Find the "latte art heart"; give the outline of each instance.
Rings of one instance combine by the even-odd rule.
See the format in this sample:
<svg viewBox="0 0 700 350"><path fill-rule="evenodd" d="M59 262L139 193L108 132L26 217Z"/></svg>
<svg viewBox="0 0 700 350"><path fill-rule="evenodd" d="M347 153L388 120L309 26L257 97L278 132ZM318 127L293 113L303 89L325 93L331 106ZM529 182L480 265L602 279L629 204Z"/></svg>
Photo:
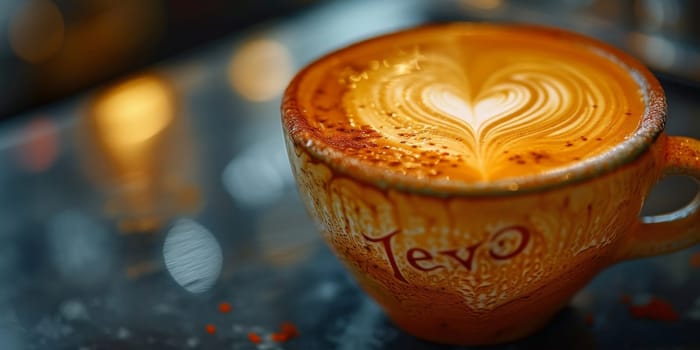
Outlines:
<svg viewBox="0 0 700 350"><path fill-rule="evenodd" d="M503 103L497 99L488 99L477 101L470 103L466 101L461 97L454 94L447 89L441 88L438 86L431 86L424 91L423 98L423 103L427 106L431 106L439 113L445 114L462 120L471 128L473 132L478 132L483 124L504 114L512 107Z"/></svg>
<svg viewBox="0 0 700 350"><path fill-rule="evenodd" d="M399 167L401 172L424 176L459 178L468 181L486 181L554 170L604 152L633 132L638 125L643 106L642 97L638 86L620 66L596 53L554 43L530 42L525 39L501 37L468 37L438 40L430 37L413 40L411 44L394 49L368 48L368 53L350 58L350 65L329 69L319 90L325 94L309 102L317 112L319 129L330 137L354 130L366 134L370 129L374 136L365 143L341 148L349 156L376 166Z"/></svg>

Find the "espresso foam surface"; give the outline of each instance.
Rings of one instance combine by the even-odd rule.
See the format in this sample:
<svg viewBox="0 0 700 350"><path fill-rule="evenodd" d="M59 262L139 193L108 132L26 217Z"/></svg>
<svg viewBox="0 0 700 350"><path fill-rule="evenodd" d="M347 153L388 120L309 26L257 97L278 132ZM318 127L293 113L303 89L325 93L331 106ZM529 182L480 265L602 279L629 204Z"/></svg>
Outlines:
<svg viewBox="0 0 700 350"><path fill-rule="evenodd" d="M303 73L296 97L309 125L322 142L367 166L384 168L407 175L473 181L489 181L559 170L585 159L604 153L631 135L639 125L644 108L644 100L639 86L622 66L599 52L569 38L494 27L457 26L412 31L364 43L331 55Z"/></svg>

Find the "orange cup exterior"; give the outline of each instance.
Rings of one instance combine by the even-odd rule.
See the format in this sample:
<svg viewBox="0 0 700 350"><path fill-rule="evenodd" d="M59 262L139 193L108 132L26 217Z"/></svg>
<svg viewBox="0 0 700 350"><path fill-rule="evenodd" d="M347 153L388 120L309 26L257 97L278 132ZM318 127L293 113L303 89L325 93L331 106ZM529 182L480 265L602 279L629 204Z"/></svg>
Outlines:
<svg viewBox="0 0 700 350"><path fill-rule="evenodd" d="M405 186L381 180L389 177L377 170L367 172L348 166L346 160L314 147L315 137L294 99L298 79L288 88L282 110L283 126L289 158L301 197L323 238L365 291L377 301L397 326L420 338L440 343L471 345L495 344L511 341L528 335L543 327L583 287L601 270L619 261L668 253L700 242L700 198L673 214L640 220L639 214L648 193L659 179L670 174L684 174L700 179L700 141L664 134L665 100L659 83L642 65L616 50L616 56L637 70L645 80L648 99L643 125L630 146L617 149L609 158L604 157L586 165L579 165L571 177L563 173L561 179L543 178L541 184L535 179L524 186L508 189L471 191L457 186L452 190Z"/></svg>
<svg viewBox="0 0 700 350"><path fill-rule="evenodd" d="M660 174L665 142L663 136L639 159L615 171L588 181L542 191L504 196L465 196L443 197L386 189L345 176L316 160L288 139L289 155L302 198L324 239L366 292L376 300L399 327L418 337L441 343L460 344L488 344L505 342L525 336L540 328L568 303L570 298L602 269L617 261L628 230L637 223L644 197Z"/></svg>

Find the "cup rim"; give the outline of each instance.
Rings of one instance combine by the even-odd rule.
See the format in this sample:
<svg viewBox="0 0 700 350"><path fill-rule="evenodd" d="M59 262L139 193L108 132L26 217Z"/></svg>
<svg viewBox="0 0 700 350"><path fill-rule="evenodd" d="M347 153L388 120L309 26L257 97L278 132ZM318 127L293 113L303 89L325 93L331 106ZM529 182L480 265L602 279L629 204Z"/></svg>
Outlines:
<svg viewBox="0 0 700 350"><path fill-rule="evenodd" d="M658 80L643 64L620 49L593 38L564 29L530 24L502 23L453 22L423 25L373 37L328 53L308 64L291 81L284 94L281 109L283 129L285 133L297 147L301 147L313 158L329 167L333 172L385 190L390 189L411 193L445 197L460 196L499 196L530 192L540 192L595 178L610 173L642 156L664 131L666 116L666 100L664 92ZM615 145L608 151L561 168L542 174L533 174L488 181L469 182L464 180L420 178L364 164L331 147L318 136L318 130L309 124L305 111L301 109L297 100L298 91L302 80L314 67L358 46L365 45L403 35L409 32L431 30L450 27L481 28L492 30L508 30L527 31L537 35L559 36L595 50L624 68L638 84L644 99L644 110L639 126L626 140Z"/></svg>

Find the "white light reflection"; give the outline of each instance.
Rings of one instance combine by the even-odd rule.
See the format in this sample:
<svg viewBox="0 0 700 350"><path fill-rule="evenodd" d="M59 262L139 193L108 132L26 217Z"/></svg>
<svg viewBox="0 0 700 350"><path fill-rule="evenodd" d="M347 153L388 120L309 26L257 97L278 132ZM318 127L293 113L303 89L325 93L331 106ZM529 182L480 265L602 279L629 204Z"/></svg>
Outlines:
<svg viewBox="0 0 700 350"><path fill-rule="evenodd" d="M285 149L284 143L281 137L275 137L255 143L234 158L225 168L222 175L222 181L225 188L234 199L244 205L254 207L270 204L283 195L285 189L294 183Z"/></svg>
<svg viewBox="0 0 700 350"><path fill-rule="evenodd" d="M48 234L47 241L51 260L61 276L71 282L83 285L93 285L105 281L109 276L114 264L114 257L112 251L112 246L109 234L106 230L91 218L79 211L71 210L61 213L51 218L48 224Z"/></svg>
<svg viewBox="0 0 700 350"><path fill-rule="evenodd" d="M210 289L216 282L222 270L223 258L221 247L214 235L195 221L188 219L179 219L169 231L164 242L163 253L166 267L175 281L181 286L192 293L201 293Z"/></svg>
<svg viewBox="0 0 700 350"><path fill-rule="evenodd" d="M633 33L630 37L632 46L639 55L650 65L655 68L668 69L673 67L677 59L677 51L675 45L667 39L662 37L648 35L640 33Z"/></svg>
<svg viewBox="0 0 700 350"><path fill-rule="evenodd" d="M292 62L292 57L287 48L279 42L268 39L256 39L245 43L237 49L230 61L228 69L229 79L234 89L244 97L252 101L260 102L272 99L281 94L292 76L294 70Z"/></svg>
<svg viewBox="0 0 700 350"><path fill-rule="evenodd" d="M676 25L680 19L680 10L678 1L658 0L637 0L634 9L636 15L642 22L645 27L656 30L660 29L666 25Z"/></svg>

